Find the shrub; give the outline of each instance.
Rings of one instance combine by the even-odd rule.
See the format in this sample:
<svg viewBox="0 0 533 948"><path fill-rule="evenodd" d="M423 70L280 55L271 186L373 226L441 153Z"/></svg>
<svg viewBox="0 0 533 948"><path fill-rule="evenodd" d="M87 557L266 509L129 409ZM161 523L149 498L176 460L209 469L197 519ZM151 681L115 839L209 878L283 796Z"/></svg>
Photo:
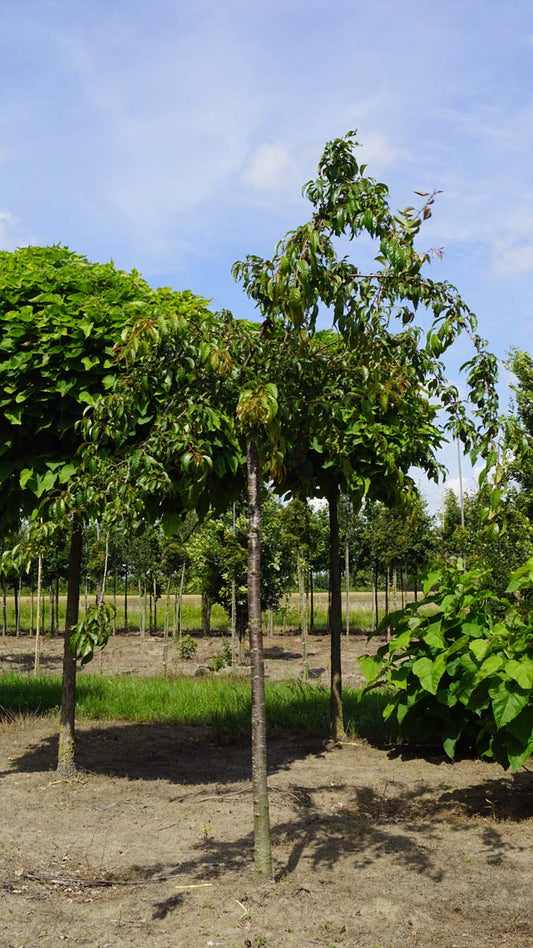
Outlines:
<svg viewBox="0 0 533 948"><path fill-rule="evenodd" d="M373 656L367 655L361 659L362 672L371 687L386 685L393 688L392 696L383 713L386 720L395 718L401 734L417 740L439 739L450 759L454 757L458 742L482 756L495 759L505 768L518 769L533 752L533 608L529 594L517 596L518 591L533 589L533 558L513 573L504 595L499 598L486 585L486 571L481 569L463 570L461 563L431 572L424 582L425 600L420 604L413 604L387 618L395 636Z"/></svg>
<svg viewBox="0 0 533 948"><path fill-rule="evenodd" d="M179 643L179 651L182 659L188 660L193 658L197 649L197 643L191 635L185 635Z"/></svg>

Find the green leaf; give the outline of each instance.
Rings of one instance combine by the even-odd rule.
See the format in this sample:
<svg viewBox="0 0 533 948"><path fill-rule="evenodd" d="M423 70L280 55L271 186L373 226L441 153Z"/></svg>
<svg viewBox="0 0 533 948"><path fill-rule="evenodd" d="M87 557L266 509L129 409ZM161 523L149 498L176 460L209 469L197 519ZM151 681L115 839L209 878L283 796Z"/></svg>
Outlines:
<svg viewBox="0 0 533 948"><path fill-rule="evenodd" d="M436 694L441 679L446 669L446 661L445 657L442 653L433 660L427 657L423 657L417 660L413 665L413 672L417 677L425 690L434 695Z"/></svg>
<svg viewBox="0 0 533 948"><path fill-rule="evenodd" d="M501 728L518 716L529 700L529 695L516 690L507 682L503 681L497 687L490 689L490 693L492 701L492 708L497 727Z"/></svg>
<svg viewBox="0 0 533 948"><path fill-rule="evenodd" d="M484 639L476 639L469 644L469 648L475 656L478 661L482 661L486 656L490 648L490 644L488 640Z"/></svg>
<svg viewBox="0 0 533 948"><path fill-rule="evenodd" d="M533 660L529 658L525 657L518 661L513 659L508 661L505 666L505 671L508 676L519 684L524 690L529 690L533 689Z"/></svg>

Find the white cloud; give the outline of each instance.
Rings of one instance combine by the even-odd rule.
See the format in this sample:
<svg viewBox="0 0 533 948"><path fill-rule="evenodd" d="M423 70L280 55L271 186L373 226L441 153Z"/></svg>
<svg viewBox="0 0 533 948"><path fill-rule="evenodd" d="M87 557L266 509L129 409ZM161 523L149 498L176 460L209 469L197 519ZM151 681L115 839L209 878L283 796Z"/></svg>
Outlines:
<svg viewBox="0 0 533 948"><path fill-rule="evenodd" d="M30 236L20 221L10 212L6 210L0 210L0 249L11 251L19 247L26 246L33 242Z"/></svg>
<svg viewBox="0 0 533 948"><path fill-rule="evenodd" d="M291 165L291 161L288 149L283 144L265 143L256 148L248 165L245 169L243 175L243 181L249 187L255 190L277 190L284 185L284 181Z"/></svg>
<svg viewBox="0 0 533 948"><path fill-rule="evenodd" d="M533 270L533 217L523 221L515 221L513 227L505 234L495 239L493 249L493 269L496 274L502 276L515 276Z"/></svg>

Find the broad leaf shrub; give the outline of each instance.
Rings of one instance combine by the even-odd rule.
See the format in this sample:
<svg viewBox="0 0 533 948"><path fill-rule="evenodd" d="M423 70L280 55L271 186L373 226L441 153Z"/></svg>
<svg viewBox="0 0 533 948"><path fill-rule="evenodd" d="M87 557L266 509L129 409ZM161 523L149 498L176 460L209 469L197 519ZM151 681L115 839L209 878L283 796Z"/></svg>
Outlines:
<svg viewBox="0 0 533 948"><path fill-rule="evenodd" d="M513 573L503 596L496 596L486 585L486 570L476 568L464 572L460 561L429 573L424 584L424 600L392 615L387 621L393 632L392 640L373 655L362 656L361 668L370 688L387 685L391 690L391 699L383 711L384 718L397 726L400 734L416 741L440 741L447 755L453 759L458 745L498 762L505 768L518 769L533 752L533 557Z"/></svg>

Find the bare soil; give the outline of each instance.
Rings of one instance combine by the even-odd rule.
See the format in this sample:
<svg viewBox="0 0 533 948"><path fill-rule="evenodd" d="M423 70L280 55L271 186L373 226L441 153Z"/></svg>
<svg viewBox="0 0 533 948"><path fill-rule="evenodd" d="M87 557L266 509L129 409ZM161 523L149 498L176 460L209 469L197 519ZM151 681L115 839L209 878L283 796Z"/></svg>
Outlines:
<svg viewBox="0 0 533 948"><path fill-rule="evenodd" d="M432 751L426 754L349 742L332 749L292 734L270 742L269 761L275 883L259 887L254 883L249 745L219 747L208 730L171 725L80 722L78 729L78 777L60 780L55 771L57 721L29 716L1 724L0 948L56 948L60 944L93 948L308 948L337 946L447 948L533 948L531 877L533 865L533 774L528 770L509 777L496 766L469 759L451 764ZM117 635L101 658L103 674L159 673L162 661L162 640ZM266 640L268 674L274 679L301 674L301 639L277 636ZM0 670L31 668L33 640L10 638L0 641ZM317 680L328 681L327 638L312 638L310 664ZM194 662L172 664L176 671L204 669L221 642L200 642ZM356 682L355 655L366 649L366 640L352 637L345 648L346 681ZM59 671L60 640L44 640L42 671ZM100 671L98 657L91 671Z"/></svg>

